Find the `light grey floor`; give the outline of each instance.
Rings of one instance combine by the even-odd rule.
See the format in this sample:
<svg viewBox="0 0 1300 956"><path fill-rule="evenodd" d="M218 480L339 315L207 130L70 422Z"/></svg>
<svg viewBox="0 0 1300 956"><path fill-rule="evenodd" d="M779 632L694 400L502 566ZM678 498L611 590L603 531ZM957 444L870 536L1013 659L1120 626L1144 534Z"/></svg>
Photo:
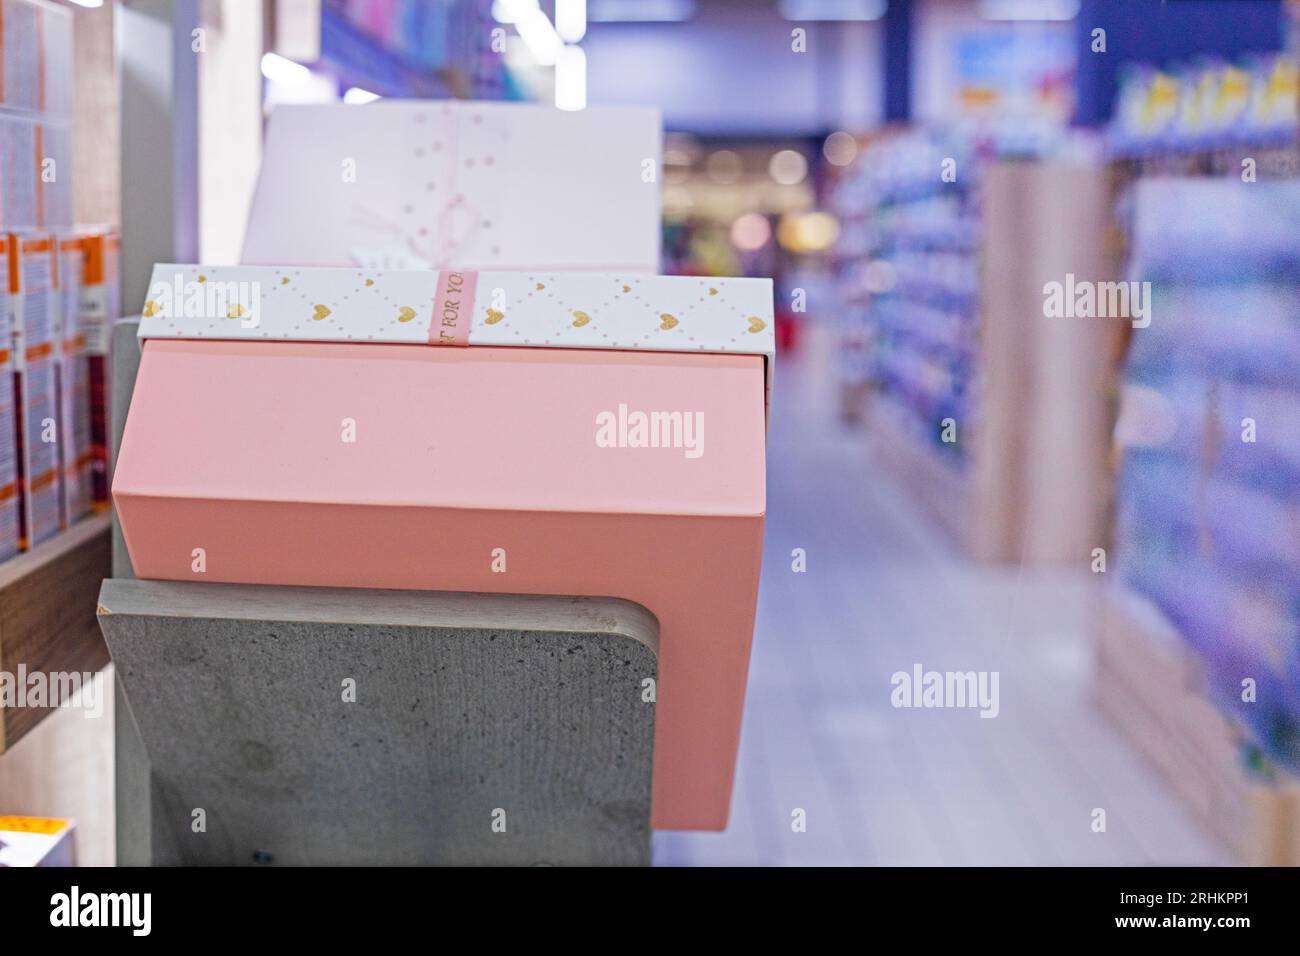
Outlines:
<svg viewBox="0 0 1300 956"><path fill-rule="evenodd" d="M1096 710L1089 697L1091 655L1086 634L1087 585L1057 573L980 569L961 559L902 490L877 473L863 435L837 424L829 343L817 336L801 356L778 366L770 439L766 556L731 821L724 834L656 833L657 865L1123 865L1228 863L1228 857L1200 831L1153 772ZM918 663L935 670L999 671L1000 714L984 720L973 710L894 709L890 704L891 675ZM807 573L790 570L794 547L807 551ZM1106 832L1094 833L1091 825L1095 808L1106 810ZM795 811L805 811L806 831L794 831Z"/></svg>

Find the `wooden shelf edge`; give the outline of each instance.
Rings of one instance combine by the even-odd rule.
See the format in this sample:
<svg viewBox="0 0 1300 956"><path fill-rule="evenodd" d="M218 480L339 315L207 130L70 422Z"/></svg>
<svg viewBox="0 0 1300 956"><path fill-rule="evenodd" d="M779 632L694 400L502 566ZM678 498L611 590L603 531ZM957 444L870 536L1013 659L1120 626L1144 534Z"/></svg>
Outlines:
<svg viewBox="0 0 1300 956"><path fill-rule="evenodd" d="M60 558L100 535L110 532L112 520L111 512L96 513L79 520L52 538L39 544L30 550L0 564L0 591L20 582L34 571Z"/></svg>
<svg viewBox="0 0 1300 956"><path fill-rule="evenodd" d="M24 667L28 673L94 673L102 669L110 660L96 617L97 597L101 584L111 571L111 514L106 512L88 516L29 551L0 564L0 668L15 675ZM57 708L52 706L0 708L0 754L5 753Z"/></svg>

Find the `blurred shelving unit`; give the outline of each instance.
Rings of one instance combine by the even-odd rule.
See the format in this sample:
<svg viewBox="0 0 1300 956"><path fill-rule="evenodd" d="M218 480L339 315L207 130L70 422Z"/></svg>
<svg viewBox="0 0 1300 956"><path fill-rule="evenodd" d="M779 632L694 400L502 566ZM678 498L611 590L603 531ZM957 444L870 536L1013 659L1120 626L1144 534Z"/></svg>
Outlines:
<svg viewBox="0 0 1300 956"><path fill-rule="evenodd" d="M4 179L0 209L0 233L27 233L80 243L79 237L107 229L75 224L112 222L120 207L116 159L102 154L115 143L116 104L111 9L81 9L39 0L5 0L5 49L23 52L5 61L6 82L0 92L0 149ZM98 581L108 574L108 514L79 515L90 503L88 498L63 503L55 535L0 563L0 670L16 683L20 674L96 673L109 661L95 623L94 605ZM46 307L56 310L56 328L82 343L59 359L58 373L73 382L73 362L85 362L83 382L90 377L86 340L91 337L81 296L89 289L88 266L83 262L83 272L62 276L60 287L50 286ZM53 405L65 443L78 434L91 442L93 406L87 385L60 395ZM0 754L4 754L55 710L46 706L17 707L0 704ZM78 464L60 457L49 473L57 488L79 476ZM21 480L5 489L7 501L22 493ZM65 327L67 307L76 313L77 328ZM6 350L3 375L15 372ZM7 277L13 264L7 260L0 266ZM73 260L60 258L60 271ZM56 176L44 176L47 162ZM7 775L0 762L0 785ZM3 414L16 414L11 403Z"/></svg>
<svg viewBox="0 0 1300 956"><path fill-rule="evenodd" d="M380 0L324 0L320 18L320 66L335 74L341 86L361 88L381 95L424 98L502 99L509 96L504 57L491 48L495 20L491 17L492 0L441 0L437 2L397 4Z"/></svg>
<svg viewBox="0 0 1300 956"><path fill-rule="evenodd" d="M1043 284L1066 277L1101 279L1106 181L1102 164L1066 149L1015 148L948 129L898 132L870 144L834 192L833 207L844 224L836 257L840 288L845 393L870 392L865 412L881 463L892 469L972 557L988 562L1084 563L1104 531L1100 501L1108 427L1104 390L1106 362L1118 324L1045 318Z"/></svg>
<svg viewBox="0 0 1300 956"><path fill-rule="evenodd" d="M111 694L111 676L92 677L95 688L83 688L84 677L101 673L110 660L94 615L99 583L109 573L110 517L104 510L80 518L73 516L59 532L0 564L0 674L4 674L4 701L0 701L0 812L75 818L80 862L101 866L112 861L112 723L111 719L84 719ZM5 87L0 95L0 233L30 231L70 240L80 235L113 233L120 216L119 86L114 55L114 3L91 8L41 0L3 0ZM74 404L80 394L74 385L59 403L63 440L89 425L81 417L90 405ZM62 298L63 291L85 292L64 275L50 303L76 304L81 295ZM72 382L67 363L85 357L68 353L59 372ZM89 283L89 252L77 281ZM83 313L80 339L92 339ZM44 162L56 174L43 183ZM70 690L81 707L66 707ZM14 367L6 358L2 374L11 375ZM44 686L44 700L31 694ZM56 686L59 704L50 706ZM34 143L28 130L41 131ZM60 271L71 260L60 258ZM99 259L101 273L110 268Z"/></svg>
<svg viewBox="0 0 1300 956"><path fill-rule="evenodd" d="M1295 59L1273 54L1235 63L1206 61L1171 70L1133 68L1124 79L1109 145L1114 219L1108 250L1115 272L1153 283L1153 324L1124 337L1113 468L1117 582L1098 607L1096 694L1102 709L1160 770L1190 809L1243 863L1300 866L1300 611L1294 599L1300 574L1296 532L1300 503L1300 260L1300 70Z"/></svg>

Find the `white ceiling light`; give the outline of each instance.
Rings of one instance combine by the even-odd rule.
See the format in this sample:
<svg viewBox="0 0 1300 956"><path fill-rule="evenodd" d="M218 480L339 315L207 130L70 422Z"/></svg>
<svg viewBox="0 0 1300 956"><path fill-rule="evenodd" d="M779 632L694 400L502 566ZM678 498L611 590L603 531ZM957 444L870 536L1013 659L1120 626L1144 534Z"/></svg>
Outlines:
<svg viewBox="0 0 1300 956"><path fill-rule="evenodd" d="M299 84L307 82L312 78L311 72L307 67L272 52L268 52L263 55L260 62L262 74L265 78L274 82L289 85Z"/></svg>
<svg viewBox="0 0 1300 956"><path fill-rule="evenodd" d="M584 37L587 27L587 0L555 0L555 28L560 37L568 43L577 43Z"/></svg>
<svg viewBox="0 0 1300 956"><path fill-rule="evenodd" d="M373 102L380 99L380 95L358 87L351 87L344 93L343 100L344 104L363 104Z"/></svg>
<svg viewBox="0 0 1300 956"><path fill-rule="evenodd" d="M1080 0L980 0L978 9L981 16L986 19L996 20L1067 21L1076 18L1081 8Z"/></svg>
<svg viewBox="0 0 1300 956"><path fill-rule="evenodd" d="M574 111L586 108L587 90L585 51L579 46L563 46L558 55L555 72L555 104L558 109Z"/></svg>
<svg viewBox="0 0 1300 956"><path fill-rule="evenodd" d="M514 24L525 13L538 7L536 0L494 0L491 9L492 16L498 23L507 24Z"/></svg>
<svg viewBox="0 0 1300 956"><path fill-rule="evenodd" d="M554 65L564 44L546 14L534 5L530 10L523 13L515 23L516 29L537 62L544 66Z"/></svg>

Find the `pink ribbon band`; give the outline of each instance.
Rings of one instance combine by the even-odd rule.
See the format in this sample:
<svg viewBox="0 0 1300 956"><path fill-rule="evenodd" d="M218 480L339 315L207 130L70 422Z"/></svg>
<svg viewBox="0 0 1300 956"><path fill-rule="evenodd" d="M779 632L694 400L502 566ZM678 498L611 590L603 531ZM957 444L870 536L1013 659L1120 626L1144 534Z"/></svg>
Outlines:
<svg viewBox="0 0 1300 956"><path fill-rule="evenodd" d="M458 271L440 270L438 274L437 292L428 333L429 345L468 346L477 280L477 273L473 271Z"/></svg>

